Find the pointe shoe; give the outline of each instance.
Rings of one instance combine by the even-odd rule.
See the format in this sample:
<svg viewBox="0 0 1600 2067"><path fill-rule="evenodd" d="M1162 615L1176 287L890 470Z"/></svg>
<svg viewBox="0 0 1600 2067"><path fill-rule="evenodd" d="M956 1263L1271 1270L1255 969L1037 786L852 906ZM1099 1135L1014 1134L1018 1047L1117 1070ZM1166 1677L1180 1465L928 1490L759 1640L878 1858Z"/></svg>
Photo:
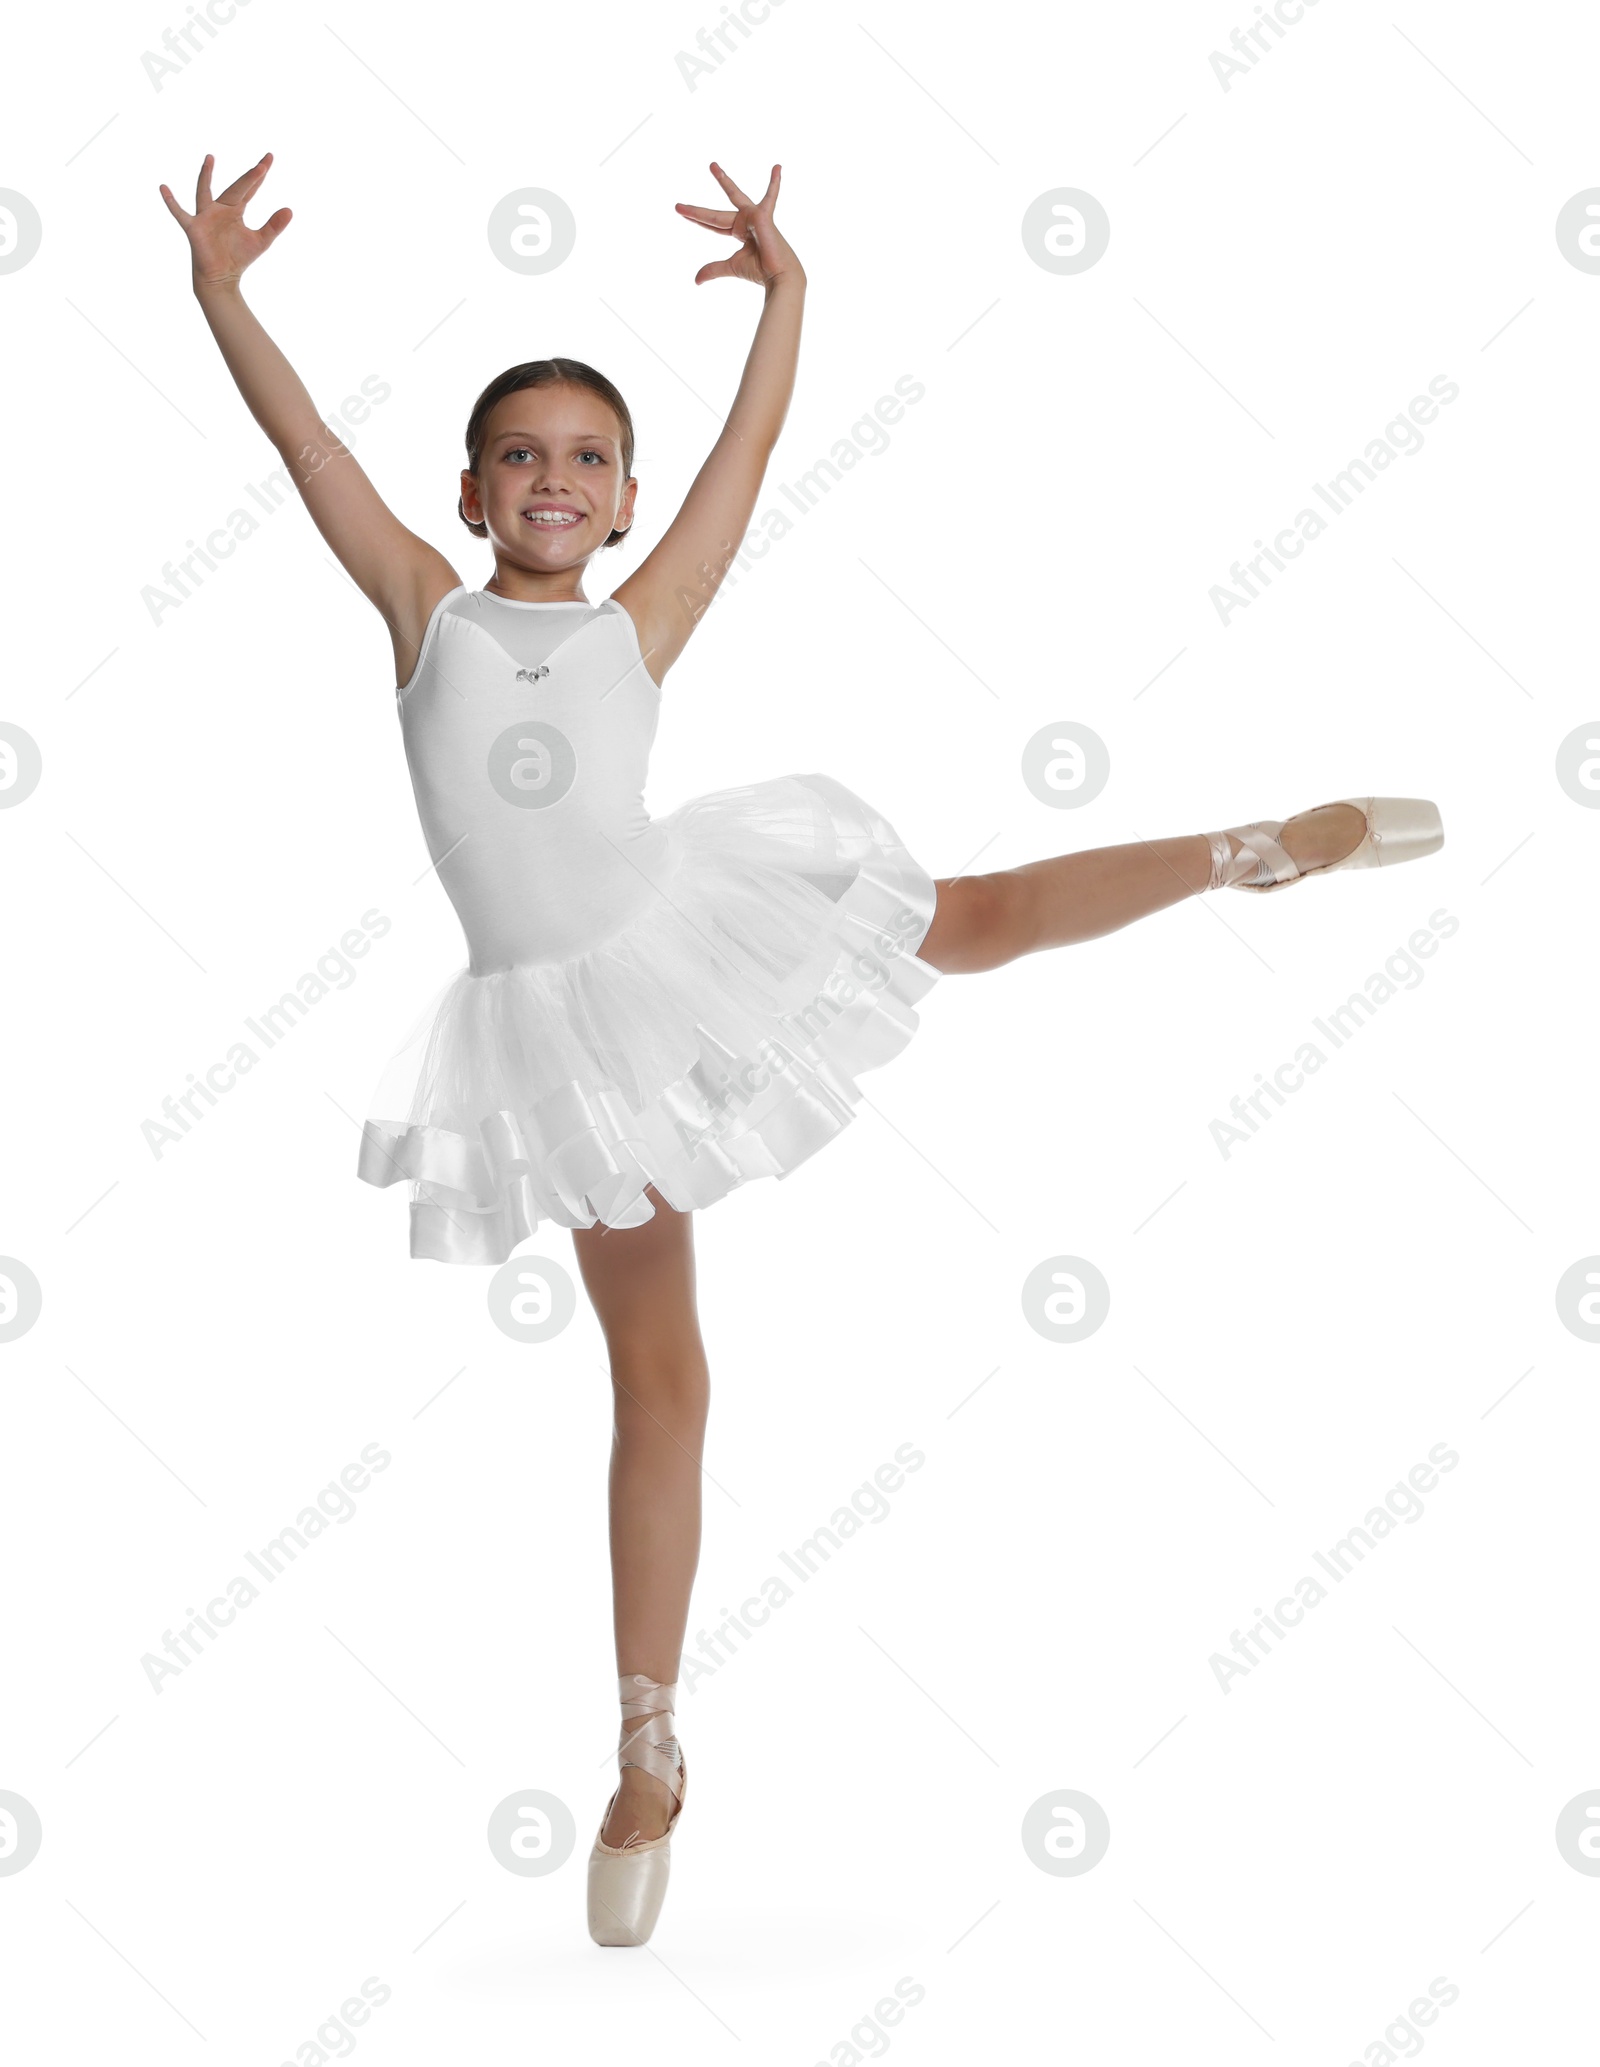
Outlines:
<svg viewBox="0 0 1600 2067"><path fill-rule="evenodd" d="M1343 869L1391 866L1432 854L1442 846L1444 837L1439 809L1430 800L1391 798L1351 798L1340 800L1361 812L1366 822L1363 835L1351 852L1334 862L1301 868L1280 842L1285 821L1265 821L1210 834L1212 869L1208 889L1227 887L1264 892L1288 886L1310 875ZM1229 846L1230 836L1241 845L1237 854Z"/></svg>
<svg viewBox="0 0 1600 2067"><path fill-rule="evenodd" d="M588 1864L588 1927L591 1938L599 1945L641 1945L648 1941L660 1913L670 1871L670 1843L686 1792L686 1764L675 1734L674 1704L677 1684L662 1685L639 1673L619 1678L623 1725L618 1768L633 1765L661 1780L676 1797L665 1833L647 1841L635 1831L621 1846L610 1846L597 1834ZM614 1790L599 1828L603 1833L617 1795ZM645 1718L630 1734L626 1724L635 1717Z"/></svg>

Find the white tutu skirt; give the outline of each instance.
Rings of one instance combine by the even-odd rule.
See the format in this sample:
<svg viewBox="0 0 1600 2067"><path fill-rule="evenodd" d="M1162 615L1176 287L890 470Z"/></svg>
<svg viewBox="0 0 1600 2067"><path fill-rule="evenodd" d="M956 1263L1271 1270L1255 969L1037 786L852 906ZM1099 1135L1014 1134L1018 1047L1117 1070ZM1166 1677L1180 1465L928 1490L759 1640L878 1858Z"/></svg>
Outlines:
<svg viewBox="0 0 1600 2067"><path fill-rule="evenodd" d="M752 1177L784 1177L847 1126L859 1095L855 1075L891 1060L919 1026L915 1006L940 973L916 954L934 914L935 885L882 816L829 776L789 776L699 796L657 823L671 834L675 854L645 910L584 954L452 979L391 1063L363 1134L358 1175L372 1184L411 1183L411 1256L461 1264L498 1264L545 1219L565 1227L636 1227L654 1216L646 1185L680 1211L708 1205Z"/></svg>

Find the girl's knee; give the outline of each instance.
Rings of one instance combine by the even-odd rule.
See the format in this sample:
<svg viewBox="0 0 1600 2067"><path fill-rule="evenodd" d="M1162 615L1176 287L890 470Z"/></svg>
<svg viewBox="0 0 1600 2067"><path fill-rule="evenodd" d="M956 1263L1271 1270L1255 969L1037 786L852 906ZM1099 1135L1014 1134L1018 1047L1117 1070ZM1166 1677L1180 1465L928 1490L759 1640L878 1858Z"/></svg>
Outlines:
<svg viewBox="0 0 1600 2067"><path fill-rule="evenodd" d="M675 1423L688 1416L703 1415L709 1395L709 1368L703 1351L696 1345L664 1346L658 1341L613 1344L610 1356L610 1369L619 1412L628 1404L646 1414Z"/></svg>

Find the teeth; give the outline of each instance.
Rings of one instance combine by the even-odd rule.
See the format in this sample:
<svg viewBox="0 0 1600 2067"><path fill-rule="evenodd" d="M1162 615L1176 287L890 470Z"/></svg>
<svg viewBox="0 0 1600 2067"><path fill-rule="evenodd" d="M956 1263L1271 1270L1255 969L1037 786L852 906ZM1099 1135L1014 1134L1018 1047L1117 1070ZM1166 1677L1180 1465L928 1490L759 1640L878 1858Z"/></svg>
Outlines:
<svg viewBox="0 0 1600 2067"><path fill-rule="evenodd" d="M580 520L574 515L555 512L536 511L523 513L530 521L549 526L570 526Z"/></svg>

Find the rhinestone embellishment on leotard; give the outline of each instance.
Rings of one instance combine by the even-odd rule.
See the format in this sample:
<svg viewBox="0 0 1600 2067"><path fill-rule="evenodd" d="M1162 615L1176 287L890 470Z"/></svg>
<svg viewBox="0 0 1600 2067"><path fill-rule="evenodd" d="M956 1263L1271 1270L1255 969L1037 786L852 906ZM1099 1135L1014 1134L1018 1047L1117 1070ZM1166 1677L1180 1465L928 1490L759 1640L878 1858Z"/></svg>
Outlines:
<svg viewBox="0 0 1600 2067"><path fill-rule="evenodd" d="M549 666L541 665L533 669L518 668L516 678L519 681L535 682L549 675Z"/></svg>

